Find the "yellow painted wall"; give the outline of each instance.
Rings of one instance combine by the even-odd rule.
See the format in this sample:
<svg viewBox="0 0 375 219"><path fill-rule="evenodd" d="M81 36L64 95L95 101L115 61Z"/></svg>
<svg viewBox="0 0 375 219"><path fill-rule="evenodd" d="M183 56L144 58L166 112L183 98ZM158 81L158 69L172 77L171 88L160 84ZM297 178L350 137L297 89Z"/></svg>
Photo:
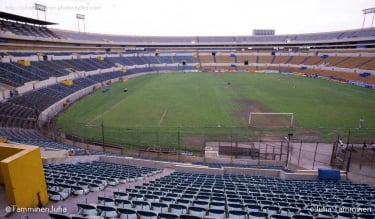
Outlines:
<svg viewBox="0 0 375 219"><path fill-rule="evenodd" d="M16 148L10 148L12 147L4 148L0 147L0 161L6 159L6 158L11 156L21 151L22 151L22 149ZM0 171L0 184L5 184L4 182L3 175L2 171Z"/></svg>
<svg viewBox="0 0 375 219"><path fill-rule="evenodd" d="M5 143L9 140L5 137L3 136L0 136L0 143Z"/></svg>
<svg viewBox="0 0 375 219"><path fill-rule="evenodd" d="M61 83L68 86L72 86L73 84L73 80L62 80Z"/></svg>
<svg viewBox="0 0 375 219"><path fill-rule="evenodd" d="M30 61L24 60L18 60L17 63L25 66L30 66L31 65Z"/></svg>
<svg viewBox="0 0 375 219"><path fill-rule="evenodd" d="M24 145L20 145L0 144L0 154L4 157L3 153L11 155L0 161L0 170L7 195L9 205L14 205L18 207L38 207L40 203L43 206L48 203L48 197L42 162L39 147ZM13 150L14 154L10 154ZM39 198L37 197L39 192Z"/></svg>

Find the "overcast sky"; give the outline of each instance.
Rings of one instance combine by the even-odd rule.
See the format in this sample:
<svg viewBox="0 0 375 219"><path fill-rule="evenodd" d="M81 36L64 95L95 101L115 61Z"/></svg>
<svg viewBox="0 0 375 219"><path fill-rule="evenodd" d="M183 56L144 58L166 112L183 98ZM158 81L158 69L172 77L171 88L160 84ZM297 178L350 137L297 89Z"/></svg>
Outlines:
<svg viewBox="0 0 375 219"><path fill-rule="evenodd" d="M28 17L37 18L37 14L34 8L34 2L47 6L47 21L56 22L55 28L78 31L78 23L75 17L77 13L85 15L85 26L86 32L130 35L175 36L249 35L251 35L253 29L275 29L277 34L307 33L362 28L363 18L362 9L375 7L375 0L182 0L54 0L0 0L0 10ZM371 27L373 15L369 13L366 17L365 27ZM39 18L44 21L44 13L39 12ZM83 28L82 20L80 24L81 32Z"/></svg>

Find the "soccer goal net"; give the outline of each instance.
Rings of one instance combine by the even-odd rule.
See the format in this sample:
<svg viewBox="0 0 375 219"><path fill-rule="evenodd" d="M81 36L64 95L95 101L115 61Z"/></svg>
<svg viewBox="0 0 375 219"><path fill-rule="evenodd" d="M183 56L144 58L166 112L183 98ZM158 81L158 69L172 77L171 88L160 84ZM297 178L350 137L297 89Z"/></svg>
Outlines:
<svg viewBox="0 0 375 219"><path fill-rule="evenodd" d="M263 128L272 127L293 127L294 117L294 113L274 113L254 112L250 112L249 115L249 126L252 127L265 127Z"/></svg>

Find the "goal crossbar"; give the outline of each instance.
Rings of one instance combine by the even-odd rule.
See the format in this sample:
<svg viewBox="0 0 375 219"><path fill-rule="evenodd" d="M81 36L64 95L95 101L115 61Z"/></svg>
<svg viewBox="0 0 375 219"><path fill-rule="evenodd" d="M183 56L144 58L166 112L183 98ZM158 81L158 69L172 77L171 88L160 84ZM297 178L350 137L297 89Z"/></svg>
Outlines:
<svg viewBox="0 0 375 219"><path fill-rule="evenodd" d="M251 126L252 116L253 115L291 115L290 127L294 126L293 125L294 115L294 113L274 113L258 112L250 112L249 115L249 126Z"/></svg>

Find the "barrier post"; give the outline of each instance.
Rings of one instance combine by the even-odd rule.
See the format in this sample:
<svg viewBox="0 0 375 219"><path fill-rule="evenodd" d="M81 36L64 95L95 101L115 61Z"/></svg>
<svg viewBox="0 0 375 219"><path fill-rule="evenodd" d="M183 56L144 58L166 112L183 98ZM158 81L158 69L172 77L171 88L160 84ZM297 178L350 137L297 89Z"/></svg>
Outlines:
<svg viewBox="0 0 375 219"><path fill-rule="evenodd" d="M301 139L300 144L300 148L299 152L297 165L299 166L300 162L300 158L302 149L302 144L303 146L302 141Z"/></svg>
<svg viewBox="0 0 375 219"><path fill-rule="evenodd" d="M315 167L315 163L317 151L318 146L319 142L317 142L316 145L314 155L313 164L312 171Z"/></svg>
<svg viewBox="0 0 375 219"><path fill-rule="evenodd" d="M102 139L102 144L104 145L105 140L104 135L104 122L102 119L101 125Z"/></svg>

